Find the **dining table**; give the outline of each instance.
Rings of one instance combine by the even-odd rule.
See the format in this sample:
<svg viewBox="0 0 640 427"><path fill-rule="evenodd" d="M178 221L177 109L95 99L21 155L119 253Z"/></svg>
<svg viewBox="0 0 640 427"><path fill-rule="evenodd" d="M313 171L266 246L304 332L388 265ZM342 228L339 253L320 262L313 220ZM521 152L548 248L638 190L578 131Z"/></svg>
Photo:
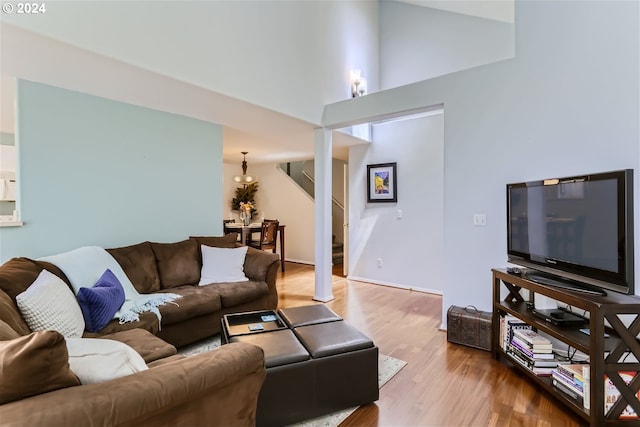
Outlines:
<svg viewBox="0 0 640 427"><path fill-rule="evenodd" d="M245 225L242 223L228 222L224 224L224 233L227 234L232 232L236 232L240 234L240 241L242 245L247 245L251 238L251 233L260 233L262 226L261 222L250 223L249 225ZM276 238L279 238L280 248L281 270L283 273L285 270L285 225L279 224Z"/></svg>

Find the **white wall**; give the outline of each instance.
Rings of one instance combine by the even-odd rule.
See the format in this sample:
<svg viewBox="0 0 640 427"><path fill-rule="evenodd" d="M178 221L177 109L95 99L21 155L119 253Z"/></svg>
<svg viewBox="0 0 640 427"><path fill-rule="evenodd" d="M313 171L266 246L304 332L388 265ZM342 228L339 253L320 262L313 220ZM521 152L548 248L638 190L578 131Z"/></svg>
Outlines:
<svg viewBox="0 0 640 427"><path fill-rule="evenodd" d="M481 17L500 21L513 23L514 19L514 4L515 0L460 0L456 1L442 0L399 0L405 3L413 4L423 6L445 10L458 13Z"/></svg>
<svg viewBox="0 0 640 427"><path fill-rule="evenodd" d="M373 142L368 146L351 147L349 168L350 192L349 278L394 286L438 293L442 293L443 263L443 211L444 207L443 190L443 160L444 124L443 113L423 117L373 124L372 134ZM397 162L398 203L366 203L367 183L367 164ZM397 210L402 210L402 219L397 218ZM377 264L377 259L382 259L382 269Z"/></svg>
<svg viewBox="0 0 640 427"><path fill-rule="evenodd" d="M256 196L256 203L258 211L264 211L266 219L278 219L281 224L285 226L285 260L309 264L314 264L314 202L312 198L298 188L297 184L274 164L262 164L254 165L249 162L248 173L258 176L259 187ZM240 165L224 163L224 168L222 204L225 218L229 216L231 199L237 186L231 177L242 173ZM236 211L233 216L238 220ZM280 253L279 244L276 252Z"/></svg>
<svg viewBox="0 0 640 427"><path fill-rule="evenodd" d="M380 6L380 89L387 89L509 58L514 57L514 25L509 23L392 1L381 1Z"/></svg>
<svg viewBox="0 0 640 427"><path fill-rule="evenodd" d="M222 128L215 124L126 104L28 81L19 81L16 144L19 150L18 167L20 218L26 224L21 227L0 228L0 263L14 256L41 257L87 245L110 247L125 246L147 240L165 242L179 241L194 235L213 235L222 233L222 210L220 205L222 178Z"/></svg>
<svg viewBox="0 0 640 427"><path fill-rule="evenodd" d="M517 1L516 6L516 58L327 106L324 115L324 126L342 125L385 115L443 104L445 113L444 134L444 233L443 322L449 305L465 306L471 303L484 311L491 308L491 268L506 266L505 184L524 180L627 168L635 169L635 219L638 215L640 163L640 65L639 2L610 1L568 2L556 1ZM640 271L640 227L635 226L636 273ZM475 212L487 213L487 227L473 227L472 219ZM384 245L395 247L405 244L404 239L390 239ZM388 64L385 66L407 66L407 64ZM636 293L640 295L640 287L636 282Z"/></svg>
<svg viewBox="0 0 640 427"><path fill-rule="evenodd" d="M378 1L193 1L131 2L95 1L89 2L69 1L47 4L47 13L39 16L2 15L4 22L68 43L73 46L185 82L318 124L325 104L350 97L349 72L351 68L361 68L369 83L370 91L377 89L378 45Z"/></svg>
<svg viewBox="0 0 640 427"><path fill-rule="evenodd" d="M332 198L343 206L346 204L344 191L345 177L344 166L348 164L346 161L334 158L332 160ZM332 235L334 243L344 243L344 209L335 203L332 203ZM306 174L312 178L312 180L303 180L303 189L311 194L315 194L315 164L314 160L309 160L304 163L303 169Z"/></svg>

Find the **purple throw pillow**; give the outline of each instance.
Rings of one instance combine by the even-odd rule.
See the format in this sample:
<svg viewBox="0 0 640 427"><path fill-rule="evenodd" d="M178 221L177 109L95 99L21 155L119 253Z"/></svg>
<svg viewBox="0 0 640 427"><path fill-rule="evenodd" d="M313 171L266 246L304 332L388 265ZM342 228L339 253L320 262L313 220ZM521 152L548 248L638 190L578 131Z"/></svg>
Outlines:
<svg viewBox="0 0 640 427"><path fill-rule="evenodd" d="M125 296L123 287L111 270L107 269L93 287L89 288L84 287L80 288L77 294L77 298L85 321L85 327L88 332L97 332L106 326L125 301Z"/></svg>

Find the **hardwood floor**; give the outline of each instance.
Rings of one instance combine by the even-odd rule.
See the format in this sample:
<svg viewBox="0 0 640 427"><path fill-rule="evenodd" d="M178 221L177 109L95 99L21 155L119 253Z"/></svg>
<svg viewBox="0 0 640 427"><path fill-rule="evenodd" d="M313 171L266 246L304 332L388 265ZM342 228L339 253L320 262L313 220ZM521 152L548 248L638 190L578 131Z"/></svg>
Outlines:
<svg viewBox="0 0 640 427"><path fill-rule="evenodd" d="M517 371L492 359L490 352L448 343L445 332L437 330L441 322L442 300L440 296L347 280L340 276L342 270L334 269L333 290L335 299L327 303L329 307L371 338L383 353L407 361L407 365L380 390L380 399L373 404L362 407L342 423L340 427L367 426L494 426L549 427L586 425L561 404L520 376ZM278 275L279 307L287 307L311 304L314 291L314 272L312 266L292 263L287 263L285 272Z"/></svg>

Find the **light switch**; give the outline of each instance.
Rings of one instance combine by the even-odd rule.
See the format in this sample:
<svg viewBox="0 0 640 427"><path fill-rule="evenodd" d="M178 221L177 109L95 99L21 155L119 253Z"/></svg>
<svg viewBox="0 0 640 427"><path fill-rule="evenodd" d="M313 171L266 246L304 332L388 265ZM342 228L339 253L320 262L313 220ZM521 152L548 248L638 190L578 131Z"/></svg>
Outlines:
<svg viewBox="0 0 640 427"><path fill-rule="evenodd" d="M397 219L402 219L403 215L403 211L399 209L396 211L396 215Z"/></svg>

